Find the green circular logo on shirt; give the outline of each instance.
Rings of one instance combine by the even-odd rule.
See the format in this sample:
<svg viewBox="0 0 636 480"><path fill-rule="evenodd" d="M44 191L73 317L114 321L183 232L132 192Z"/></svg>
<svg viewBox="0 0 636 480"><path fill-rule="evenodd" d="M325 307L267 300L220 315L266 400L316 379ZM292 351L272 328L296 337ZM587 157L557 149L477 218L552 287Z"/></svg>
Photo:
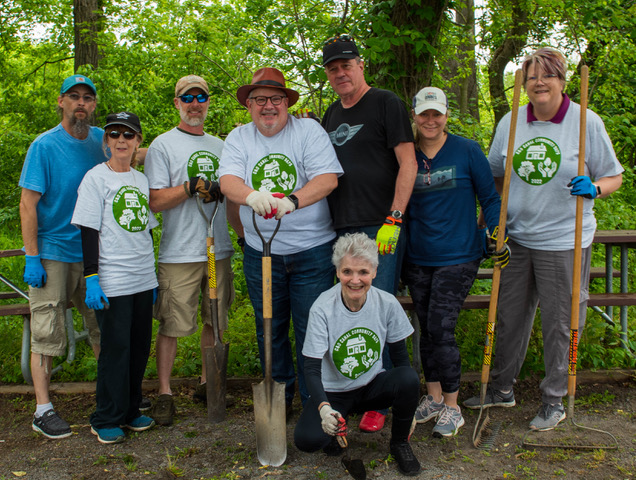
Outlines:
<svg viewBox="0 0 636 480"><path fill-rule="evenodd" d="M147 196L142 193L137 187L131 186L122 186L113 199L113 213L115 221L125 230L132 232L144 231L149 223L150 213Z"/></svg>
<svg viewBox="0 0 636 480"><path fill-rule="evenodd" d="M561 162L561 152L557 144L552 140L542 137L538 137L524 143L515 152L513 158L513 167L518 176L527 183L531 185L542 185L550 181L554 176L558 170Z"/></svg>
<svg viewBox="0 0 636 480"><path fill-rule="evenodd" d="M356 379L368 371L380 359L381 347L379 337L372 330L365 328L355 328L345 333L338 339L333 348L332 358L336 367L340 372L344 376L352 379Z"/></svg>
<svg viewBox="0 0 636 480"><path fill-rule="evenodd" d="M254 167L252 171L252 187L259 191L278 192L287 195L291 194L294 190L297 182L297 175L296 168L292 161L286 156L282 154L269 154L261 159Z"/></svg>
<svg viewBox="0 0 636 480"><path fill-rule="evenodd" d="M193 153L190 157L187 164L187 169L188 177L198 176L211 181L218 181L218 174L219 158L210 152L202 150Z"/></svg>

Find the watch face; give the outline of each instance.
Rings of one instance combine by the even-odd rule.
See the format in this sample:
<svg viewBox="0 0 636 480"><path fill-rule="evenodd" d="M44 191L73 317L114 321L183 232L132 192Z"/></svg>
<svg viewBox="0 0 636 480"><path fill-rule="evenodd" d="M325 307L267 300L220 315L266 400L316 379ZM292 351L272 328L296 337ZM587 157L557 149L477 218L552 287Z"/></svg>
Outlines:
<svg viewBox="0 0 636 480"><path fill-rule="evenodd" d="M402 218L402 212L398 210L394 210L391 215L393 217L396 219L398 219Z"/></svg>

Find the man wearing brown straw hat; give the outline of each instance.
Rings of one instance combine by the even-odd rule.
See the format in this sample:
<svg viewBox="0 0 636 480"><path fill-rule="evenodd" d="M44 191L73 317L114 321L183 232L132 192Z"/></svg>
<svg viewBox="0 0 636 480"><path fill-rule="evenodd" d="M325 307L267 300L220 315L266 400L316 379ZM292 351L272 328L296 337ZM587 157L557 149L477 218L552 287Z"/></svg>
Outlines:
<svg viewBox="0 0 636 480"><path fill-rule="evenodd" d="M227 136L220 166L220 182L222 191L228 199L228 219L239 235L245 237L244 269L248 290L255 311L258 345L263 361L262 266L262 243L252 223L252 211L256 214L258 228L266 239L272 236L278 220L282 223L271 244L273 305L272 336L273 359L272 374L275 380L286 384L286 404L290 413L295 387L295 377L289 333L290 317L293 321L296 344L299 388L302 404L308 397L303 371L302 349L310 307L318 296L333 285L335 272L330 260L335 234L325 197L335 188L342 171L328 136L316 121L310 118L298 119L288 113L288 109L298 101L299 93L287 87L283 74L278 69L265 67L255 72L251 83L237 89L237 100L248 109L253 122L235 129Z"/></svg>
<svg viewBox="0 0 636 480"><path fill-rule="evenodd" d="M228 312L234 296L231 257L234 252L228 232L225 207L217 181L219 160L223 149L223 140L203 132L210 102L207 82L199 76L187 75L176 83L174 104L181 118L178 126L158 136L149 147L145 163L145 172L149 179L151 210L164 213L158 264L159 293L155 309L155 316L160 322L156 343L156 355L159 395L152 416L159 425L172 425L175 408L170 385L170 377L177 351L177 338L192 335L198 330L197 311L200 303L202 324L201 351L204 359L204 347L213 345L213 332L211 314L208 298L208 272L206 243L207 227L198 210L196 199L197 195L203 199L203 209L210 219L217 199L218 209L213 226L215 245L218 303L221 332L227 330ZM206 401L206 384L201 382L195 390L194 400ZM205 361L202 361L201 380L206 378Z"/></svg>

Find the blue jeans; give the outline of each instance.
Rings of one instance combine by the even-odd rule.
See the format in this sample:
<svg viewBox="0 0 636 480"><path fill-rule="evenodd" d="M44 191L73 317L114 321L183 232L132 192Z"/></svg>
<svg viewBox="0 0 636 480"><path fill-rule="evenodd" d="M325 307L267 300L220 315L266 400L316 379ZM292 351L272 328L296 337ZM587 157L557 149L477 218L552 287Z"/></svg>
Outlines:
<svg viewBox="0 0 636 480"><path fill-rule="evenodd" d="M334 285L335 273L331 260L333 241L298 253L287 255L272 255L272 308L273 312L272 325L272 375L275 380L286 384L285 395L287 404L291 405L295 391L295 375L289 335L290 317L293 322L296 345L296 358L298 370L299 389L303 406L309 397L304 380L304 365L302 353L310 308L319 295ZM244 271L249 295L255 312L256 328L261 364L264 371L263 317L262 312L263 301L262 290L262 253L246 245L244 253Z"/></svg>

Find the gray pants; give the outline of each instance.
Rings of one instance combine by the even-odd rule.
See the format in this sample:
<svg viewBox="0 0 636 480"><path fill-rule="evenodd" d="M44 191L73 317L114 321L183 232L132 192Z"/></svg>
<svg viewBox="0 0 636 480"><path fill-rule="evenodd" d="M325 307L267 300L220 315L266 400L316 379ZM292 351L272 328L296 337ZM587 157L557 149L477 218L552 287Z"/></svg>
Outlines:
<svg viewBox="0 0 636 480"><path fill-rule="evenodd" d="M562 251L543 251L526 248L510 240L509 244L511 251L511 262L502 272L496 330L495 356L492 373L492 386L502 391L512 388L523 364L531 334L537 306L541 304L541 318L544 352L545 377L540 385L543 403L559 403L567 393L568 358L574 250ZM582 251L579 327L582 331L585 322L588 293L591 250L591 245Z"/></svg>

